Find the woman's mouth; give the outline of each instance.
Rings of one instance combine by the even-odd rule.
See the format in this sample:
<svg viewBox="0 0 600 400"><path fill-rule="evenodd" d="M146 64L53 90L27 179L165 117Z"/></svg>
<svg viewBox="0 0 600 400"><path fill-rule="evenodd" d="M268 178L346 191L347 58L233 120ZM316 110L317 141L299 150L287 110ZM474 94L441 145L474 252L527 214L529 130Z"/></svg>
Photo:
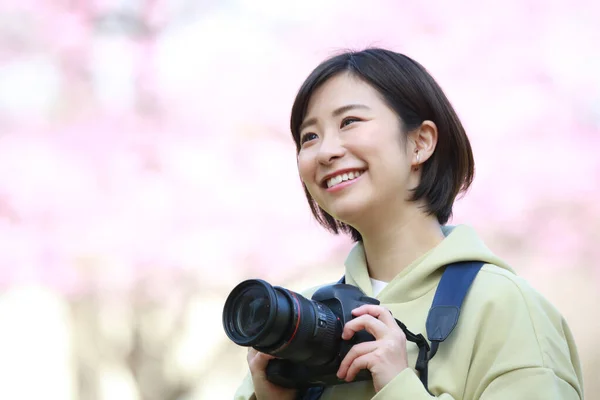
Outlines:
<svg viewBox="0 0 600 400"><path fill-rule="evenodd" d="M337 187L335 186L341 185L346 182L352 181L356 179L362 175L365 170L354 170L350 171L346 171L342 173L336 175L324 181L323 186L327 189L333 189Z"/></svg>

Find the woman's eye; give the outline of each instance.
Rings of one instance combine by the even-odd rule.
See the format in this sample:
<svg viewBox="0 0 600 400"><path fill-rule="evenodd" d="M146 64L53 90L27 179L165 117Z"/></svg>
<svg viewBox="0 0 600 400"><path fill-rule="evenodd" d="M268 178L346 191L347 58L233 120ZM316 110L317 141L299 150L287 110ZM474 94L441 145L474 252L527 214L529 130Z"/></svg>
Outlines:
<svg viewBox="0 0 600 400"><path fill-rule="evenodd" d="M341 128L342 128L354 122L356 122L360 121L358 118L350 117L343 119L341 123Z"/></svg>
<svg viewBox="0 0 600 400"><path fill-rule="evenodd" d="M303 144L308 141L317 138L317 135L314 133L307 133L301 137L301 144Z"/></svg>

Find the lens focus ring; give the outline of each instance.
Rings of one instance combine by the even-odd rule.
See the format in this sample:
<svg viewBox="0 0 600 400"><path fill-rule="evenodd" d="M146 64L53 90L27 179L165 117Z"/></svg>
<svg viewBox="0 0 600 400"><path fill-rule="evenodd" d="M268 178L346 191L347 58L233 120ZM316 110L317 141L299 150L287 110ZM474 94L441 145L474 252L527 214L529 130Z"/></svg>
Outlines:
<svg viewBox="0 0 600 400"><path fill-rule="evenodd" d="M331 349L338 348L341 337L341 324L335 314L327 307L325 307L320 303L315 302L316 322L313 335L313 340L317 343L317 346L325 349L324 354L329 354L334 357L334 354L331 354Z"/></svg>

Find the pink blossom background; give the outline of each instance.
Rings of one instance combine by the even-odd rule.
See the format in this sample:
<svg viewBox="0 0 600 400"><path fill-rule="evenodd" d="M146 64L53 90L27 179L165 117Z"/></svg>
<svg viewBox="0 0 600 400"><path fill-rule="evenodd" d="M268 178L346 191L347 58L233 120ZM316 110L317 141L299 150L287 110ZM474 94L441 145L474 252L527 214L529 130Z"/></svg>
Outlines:
<svg viewBox="0 0 600 400"><path fill-rule="evenodd" d="M219 318L224 300L233 286L243 278L258 277L296 289L338 278L350 241L327 233L312 220L299 183L288 122L291 103L301 82L321 60L343 49L377 45L405 53L425 65L443 87L467 127L474 149L478 174L470 193L456 204L454 222L474 225L491 248L509 262L564 313L578 340L589 396L600 390L593 378L600 367L600 354L594 341L600 331L598 303L600 283L600 160L600 3L591 0L474 2L344 1L136 1L46 2L32 0L0 2L0 322L5 351L0 370L14 378L0 393L0 397L86 399L208 399L229 398L245 372L244 350L226 341Z"/></svg>

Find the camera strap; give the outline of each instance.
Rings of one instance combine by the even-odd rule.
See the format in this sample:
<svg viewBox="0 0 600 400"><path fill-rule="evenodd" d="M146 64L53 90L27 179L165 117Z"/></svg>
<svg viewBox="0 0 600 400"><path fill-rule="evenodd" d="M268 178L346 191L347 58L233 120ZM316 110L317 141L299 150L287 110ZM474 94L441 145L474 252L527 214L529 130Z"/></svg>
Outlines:
<svg viewBox="0 0 600 400"><path fill-rule="evenodd" d="M405 325L396 318L397 325L401 328L405 335L407 340L413 342L418 345L419 351L415 368L419 373L420 379L425 387L426 389L428 386L428 363L429 359L428 354L430 347L425 337L421 334L415 334L409 331Z"/></svg>
<svg viewBox="0 0 600 400"><path fill-rule="evenodd" d="M443 273L426 320L426 329L428 338L431 343L431 349L422 334L416 335L409 331L404 324L396 319L396 321L405 334L408 341L416 343L419 348L419 352L415 369L419 372L420 380L428 391L428 362L433 358L437 351L440 343L447 339L457 324L462 304L471 285L484 263L479 261L464 261L447 265ZM318 400L324 392L325 387L311 387L299 397L303 400ZM345 276L343 276L338 283L345 284Z"/></svg>

